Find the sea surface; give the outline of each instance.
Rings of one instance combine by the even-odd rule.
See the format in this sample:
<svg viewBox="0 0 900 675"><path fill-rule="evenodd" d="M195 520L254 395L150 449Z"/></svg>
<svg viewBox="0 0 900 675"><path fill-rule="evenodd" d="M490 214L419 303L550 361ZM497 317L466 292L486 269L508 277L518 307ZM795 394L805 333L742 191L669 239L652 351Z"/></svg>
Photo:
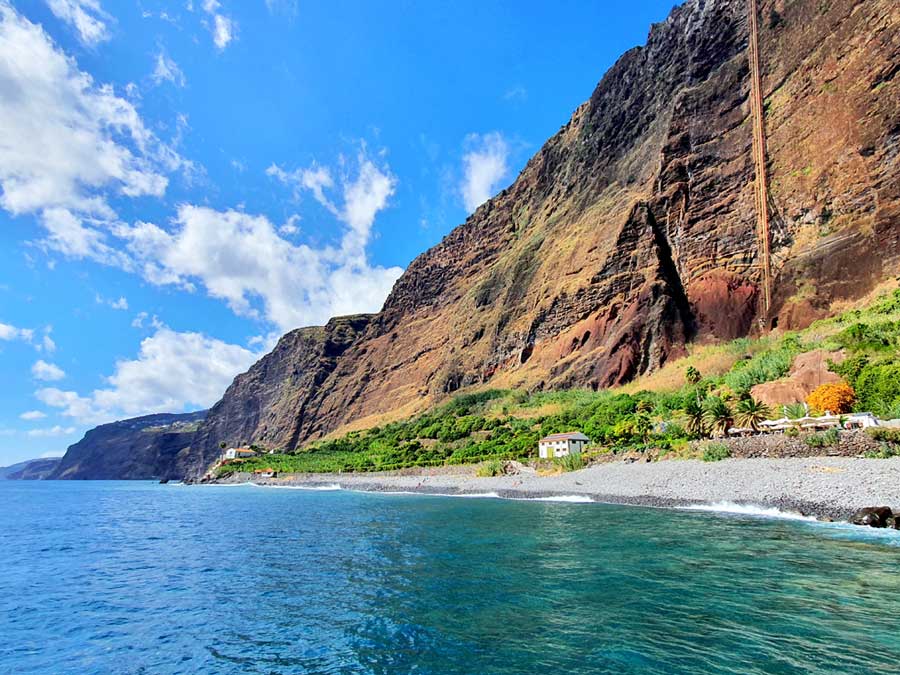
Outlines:
<svg viewBox="0 0 900 675"><path fill-rule="evenodd" d="M190 487L139 482L0 482L0 673L363 673L394 674L591 673L859 673L900 673L900 535L742 513L661 510L605 505L262 488L252 486Z"/></svg>

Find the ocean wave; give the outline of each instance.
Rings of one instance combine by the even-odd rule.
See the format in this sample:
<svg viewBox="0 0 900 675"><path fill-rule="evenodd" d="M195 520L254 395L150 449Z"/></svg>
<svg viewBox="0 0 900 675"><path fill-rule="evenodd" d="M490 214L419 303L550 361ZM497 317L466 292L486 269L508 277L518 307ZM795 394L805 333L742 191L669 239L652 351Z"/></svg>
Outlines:
<svg viewBox="0 0 900 675"><path fill-rule="evenodd" d="M768 518L808 521L818 521L815 517L788 511L783 511L775 507L768 507L750 504L741 504L725 501L706 504L698 504L682 507L685 510L723 513Z"/></svg>

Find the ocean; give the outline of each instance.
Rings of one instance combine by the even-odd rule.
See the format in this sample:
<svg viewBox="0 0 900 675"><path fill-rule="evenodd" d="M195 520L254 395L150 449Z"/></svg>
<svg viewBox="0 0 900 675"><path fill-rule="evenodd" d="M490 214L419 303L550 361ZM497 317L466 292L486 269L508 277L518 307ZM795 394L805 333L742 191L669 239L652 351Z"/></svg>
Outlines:
<svg viewBox="0 0 900 675"><path fill-rule="evenodd" d="M435 674L608 673L612 674L731 673L900 673L900 534L741 513L665 510L592 504L219 486L160 485L147 482L0 482L0 673L316 673Z"/></svg>

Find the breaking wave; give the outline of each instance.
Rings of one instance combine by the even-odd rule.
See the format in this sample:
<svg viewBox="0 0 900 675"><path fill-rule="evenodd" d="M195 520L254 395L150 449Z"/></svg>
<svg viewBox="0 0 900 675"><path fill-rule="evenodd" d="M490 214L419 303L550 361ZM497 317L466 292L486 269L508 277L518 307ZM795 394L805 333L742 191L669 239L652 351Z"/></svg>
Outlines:
<svg viewBox="0 0 900 675"><path fill-rule="evenodd" d="M788 511L783 511L777 508L748 504L741 504L724 501L707 504L699 504L681 507L685 510L723 513L789 520L818 521L815 517Z"/></svg>

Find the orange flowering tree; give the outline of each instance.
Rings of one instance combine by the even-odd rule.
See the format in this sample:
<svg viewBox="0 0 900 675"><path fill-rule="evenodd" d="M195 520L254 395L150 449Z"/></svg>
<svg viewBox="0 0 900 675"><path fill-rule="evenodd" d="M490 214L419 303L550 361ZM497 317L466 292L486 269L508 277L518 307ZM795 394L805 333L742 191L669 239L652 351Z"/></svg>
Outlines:
<svg viewBox="0 0 900 675"><path fill-rule="evenodd" d="M850 412L856 400L856 395L852 386L844 381L822 384L809 394L806 401L811 409L821 413L827 411L833 414L842 414Z"/></svg>

